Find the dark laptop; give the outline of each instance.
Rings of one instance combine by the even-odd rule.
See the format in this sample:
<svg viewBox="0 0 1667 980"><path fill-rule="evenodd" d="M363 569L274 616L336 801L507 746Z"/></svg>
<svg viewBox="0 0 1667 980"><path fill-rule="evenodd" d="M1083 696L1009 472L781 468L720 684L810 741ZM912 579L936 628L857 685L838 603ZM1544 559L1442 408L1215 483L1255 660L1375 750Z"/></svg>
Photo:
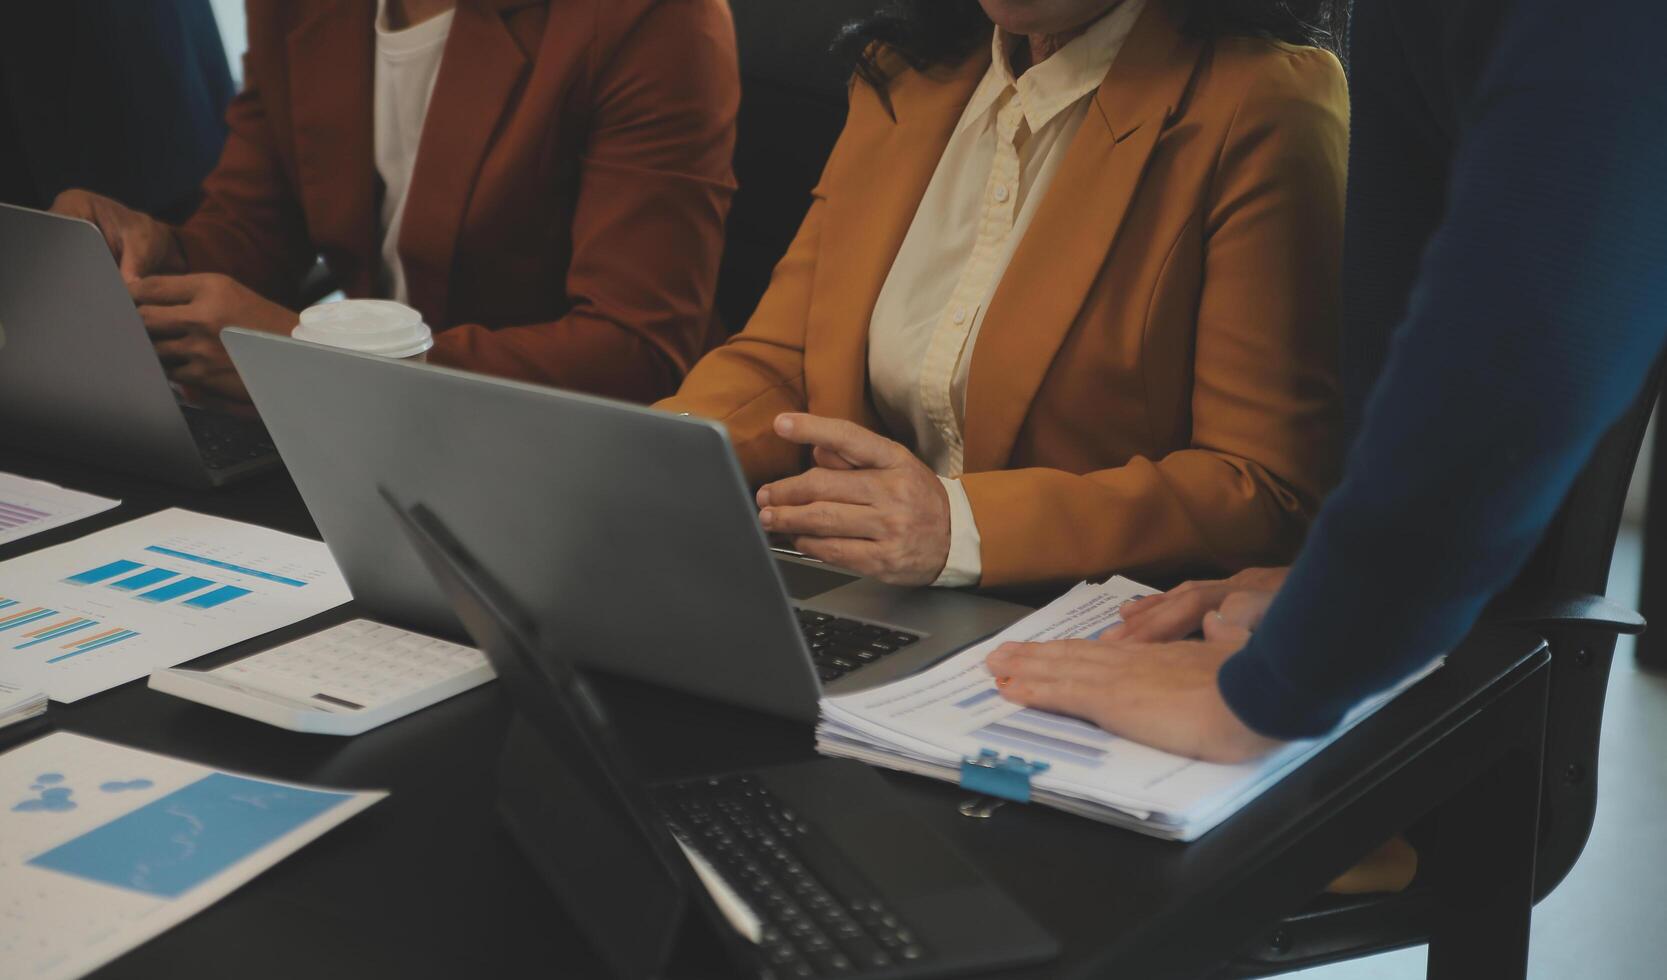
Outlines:
<svg viewBox="0 0 1667 980"><path fill-rule="evenodd" d="M382 491L465 628L490 661L517 712L501 760L499 808L513 836L616 976L631 979L661 976L695 929L717 940L739 975L774 978L823 977L906 978L954 975L1042 962L1058 955L1057 943L979 871L913 815L877 775L857 762L826 759L659 785L648 785L634 773L583 673L556 642L535 643L528 615L422 504L406 508ZM738 898L755 941L747 941L722 907ZM723 883L709 889L692 863L698 859Z"/></svg>
<svg viewBox="0 0 1667 980"><path fill-rule="evenodd" d="M182 403L171 385L101 233L88 222L0 203L0 369L0 441L44 453L93 462L188 487L219 486L276 466L278 455L262 424L254 418Z"/></svg>

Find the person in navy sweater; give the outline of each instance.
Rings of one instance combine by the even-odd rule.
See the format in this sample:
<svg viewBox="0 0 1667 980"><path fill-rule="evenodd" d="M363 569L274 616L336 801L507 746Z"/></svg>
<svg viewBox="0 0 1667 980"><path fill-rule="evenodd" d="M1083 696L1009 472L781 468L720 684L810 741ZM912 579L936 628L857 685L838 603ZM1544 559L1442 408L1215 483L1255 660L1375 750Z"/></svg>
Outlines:
<svg viewBox="0 0 1667 980"><path fill-rule="evenodd" d="M184 220L198 205L200 183L217 162L227 134L225 111L236 89L210 0L135 3L130 0L54 0L6 5L4 29L0 29L0 201L43 210L66 188L83 187L122 199L132 207L167 220Z"/></svg>
<svg viewBox="0 0 1667 980"><path fill-rule="evenodd" d="M1187 586L1129 606L1126 624L1101 640L1003 646L987 661L1009 699L1086 718L1126 738L1212 761L1251 759L1284 740L1323 735L1357 702L1396 683L1455 645L1522 566L1602 434L1636 397L1667 336L1667 57L1667 3L1636 0L1357 0L1351 42L1351 159L1344 261L1343 377L1353 433L1343 481L1324 506L1295 565Z"/></svg>

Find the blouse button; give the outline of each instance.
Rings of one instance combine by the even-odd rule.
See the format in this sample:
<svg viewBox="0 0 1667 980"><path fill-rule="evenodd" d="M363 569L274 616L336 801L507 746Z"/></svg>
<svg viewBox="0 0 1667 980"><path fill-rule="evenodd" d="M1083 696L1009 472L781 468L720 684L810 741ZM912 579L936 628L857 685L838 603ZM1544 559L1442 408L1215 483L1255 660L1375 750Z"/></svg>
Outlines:
<svg viewBox="0 0 1667 980"><path fill-rule="evenodd" d="M1008 188L1004 185L998 185L995 189L993 195L996 202L1003 203L1008 199L1009 193Z"/></svg>
<svg viewBox="0 0 1667 980"><path fill-rule="evenodd" d="M953 312L952 319L956 325L962 325L966 321L967 315L965 308L958 308Z"/></svg>

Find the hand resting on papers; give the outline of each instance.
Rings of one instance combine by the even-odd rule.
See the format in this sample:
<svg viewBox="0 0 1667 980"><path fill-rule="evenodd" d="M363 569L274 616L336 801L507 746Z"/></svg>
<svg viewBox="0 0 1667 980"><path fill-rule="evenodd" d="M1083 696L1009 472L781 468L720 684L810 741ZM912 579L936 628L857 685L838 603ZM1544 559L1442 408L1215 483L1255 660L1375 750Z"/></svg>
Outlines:
<svg viewBox="0 0 1667 980"><path fill-rule="evenodd" d="M1004 698L1024 705L1083 718L1116 735L1169 752L1218 763L1237 763L1257 758L1281 744L1249 729L1230 711L1219 690L1216 677L1222 663L1244 646L1250 631L1221 624L1213 617L1206 621L1204 640L1157 644L1110 641L1103 639L1003 644L986 661Z"/></svg>
<svg viewBox="0 0 1667 980"><path fill-rule="evenodd" d="M1226 580L1190 582L1167 593L1135 599L1123 606L1124 623L1091 640L1065 640L1034 644L1004 643L986 661L1004 697L1017 703L1083 718L1118 736L1156 748L1210 762L1238 763L1259 757L1281 744L1250 729L1233 713L1220 692L1217 679L1221 665L1244 646L1286 576L1287 568L1248 570ZM1203 639L1184 639L1202 631Z"/></svg>
<svg viewBox="0 0 1667 980"><path fill-rule="evenodd" d="M1181 640L1201 632L1208 614L1219 612L1226 624L1255 630L1289 572L1289 566L1271 568L1250 568L1222 580L1188 581L1167 592L1134 599L1121 608L1124 623L1104 633L1104 638L1124 641L1157 642Z"/></svg>
<svg viewBox="0 0 1667 980"><path fill-rule="evenodd" d="M795 551L895 585L928 585L938 578L949 556L951 530L949 496L935 473L902 445L848 421L787 412L775 419L776 434L793 442L813 447L814 468L800 475L765 485L757 494L761 523L768 532L788 536Z"/></svg>

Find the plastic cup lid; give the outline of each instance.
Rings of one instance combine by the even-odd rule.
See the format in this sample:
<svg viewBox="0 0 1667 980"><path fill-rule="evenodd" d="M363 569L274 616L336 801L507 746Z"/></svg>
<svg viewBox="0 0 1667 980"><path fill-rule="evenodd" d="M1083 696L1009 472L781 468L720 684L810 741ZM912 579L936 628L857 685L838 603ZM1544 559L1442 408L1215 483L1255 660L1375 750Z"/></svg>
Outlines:
<svg viewBox="0 0 1667 980"><path fill-rule="evenodd" d="M301 312L298 325L291 334L297 339L347 350L393 358L411 357L425 352L433 346L432 332L423 322L419 311L396 302L383 300L342 300L313 306Z"/></svg>

